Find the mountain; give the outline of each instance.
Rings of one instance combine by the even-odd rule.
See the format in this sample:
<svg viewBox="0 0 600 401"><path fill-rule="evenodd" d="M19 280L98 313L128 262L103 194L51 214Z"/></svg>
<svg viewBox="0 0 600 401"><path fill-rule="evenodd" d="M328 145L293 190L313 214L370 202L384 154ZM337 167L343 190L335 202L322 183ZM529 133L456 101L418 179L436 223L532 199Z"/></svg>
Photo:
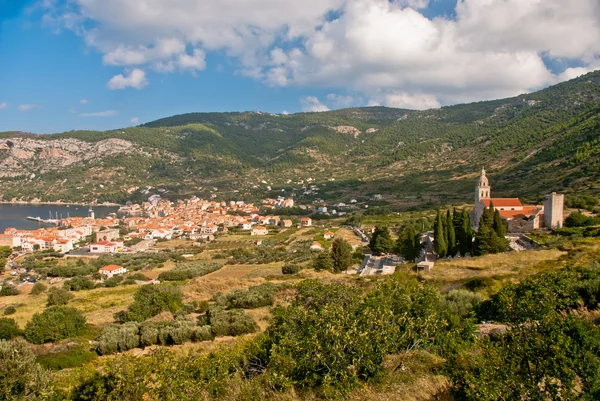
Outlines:
<svg viewBox="0 0 600 401"><path fill-rule="evenodd" d="M480 167L490 170L493 189L497 195L521 196L535 200L550 191L598 191L600 174L600 70L537 92L506 99L459 105L424 111L416 111L379 107L354 108L327 112L279 115L257 112L233 113L192 113L165 118L136 127L102 132L74 131L50 135L38 135L16 132L0 133L0 194L5 199L96 202L136 200L142 197L141 189L145 187L161 188L172 196L217 194L217 198L238 198L251 199L268 194L267 183L274 190L300 188L299 180L311 179L322 187L317 197L327 200L346 201L359 195L383 194L387 202L406 206L425 202L470 201L472 189Z"/></svg>

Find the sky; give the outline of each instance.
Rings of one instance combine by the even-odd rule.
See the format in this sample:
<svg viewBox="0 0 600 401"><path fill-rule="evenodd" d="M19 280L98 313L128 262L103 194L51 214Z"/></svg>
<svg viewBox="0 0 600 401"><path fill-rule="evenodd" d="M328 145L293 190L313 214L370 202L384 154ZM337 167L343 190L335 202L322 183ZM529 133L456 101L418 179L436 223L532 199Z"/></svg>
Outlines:
<svg viewBox="0 0 600 401"><path fill-rule="evenodd" d="M0 0L0 131L14 130L41 133L61 132L75 129L104 130L136 125L172 115L191 112L236 111L260 111L276 113L323 111L347 107L380 105L421 110L459 103L502 98L531 92L600 68L600 0L75 0Z"/></svg>

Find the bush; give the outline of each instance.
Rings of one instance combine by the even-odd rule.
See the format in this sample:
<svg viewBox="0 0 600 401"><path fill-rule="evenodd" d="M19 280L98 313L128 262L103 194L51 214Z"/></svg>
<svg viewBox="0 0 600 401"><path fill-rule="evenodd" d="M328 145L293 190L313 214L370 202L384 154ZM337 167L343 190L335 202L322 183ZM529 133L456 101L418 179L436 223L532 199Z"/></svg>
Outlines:
<svg viewBox="0 0 600 401"><path fill-rule="evenodd" d="M215 340L214 339L214 334L213 334L211 326L207 325L203 325L205 326L200 326L196 327L193 329L192 340L196 342L209 341Z"/></svg>
<svg viewBox="0 0 600 401"><path fill-rule="evenodd" d="M454 313L464 318L468 316L471 312L476 310L482 301L482 297L478 294L469 291L461 290L453 290L446 294L442 298L442 303Z"/></svg>
<svg viewBox="0 0 600 401"><path fill-rule="evenodd" d="M586 216L580 212L573 212L566 218L564 222L564 226L568 228L594 226L592 225L600 224L600 219L595 218Z"/></svg>
<svg viewBox="0 0 600 401"><path fill-rule="evenodd" d="M2 289L0 289L0 296L12 296L19 295L21 292L15 287L6 283L2 284Z"/></svg>
<svg viewBox="0 0 600 401"><path fill-rule="evenodd" d="M28 344L20 338L12 341L0 341L0 400L46 400L50 399L53 393L51 377L35 360L35 357Z"/></svg>
<svg viewBox="0 0 600 401"><path fill-rule="evenodd" d="M56 287L50 289L48 293L47 306L62 305L66 305L70 300L74 298L73 294L70 294L67 290L60 288L54 288Z"/></svg>
<svg viewBox="0 0 600 401"><path fill-rule="evenodd" d="M236 336L254 332L257 328L253 320L242 310L226 310L220 307L210 308L207 314L207 323L211 326L213 335L216 336Z"/></svg>
<svg viewBox="0 0 600 401"><path fill-rule="evenodd" d="M74 308L65 306L50 306L41 313L36 313L27 324L24 331L25 337L28 341L34 344L39 344L61 340L65 338L75 337L84 333L86 320L80 311Z"/></svg>
<svg viewBox="0 0 600 401"><path fill-rule="evenodd" d="M264 283L260 285L251 287L246 290L236 290L226 294L218 293L214 298L215 302L220 306L229 309L237 308L246 309L252 309L266 306L270 306L274 303L275 296L279 290L279 286L272 283Z"/></svg>
<svg viewBox="0 0 600 401"><path fill-rule="evenodd" d="M78 276L64 282L63 287L65 290L72 291L90 290L94 288L95 284L92 281L85 277Z"/></svg>
<svg viewBox="0 0 600 401"><path fill-rule="evenodd" d="M4 318L0 318L0 340L8 340L22 335L22 332L17 325L15 319Z"/></svg>
<svg viewBox="0 0 600 401"><path fill-rule="evenodd" d="M106 327L100 337L98 338L96 350L101 356L118 352L123 352L140 346L140 329L138 324L134 322L129 322L122 325L116 325L114 324Z"/></svg>
<svg viewBox="0 0 600 401"><path fill-rule="evenodd" d="M119 317L122 322L133 321L141 322L151 317L155 316L164 311L168 311L175 313L183 306L182 297L182 293L179 287L168 284L162 284L158 285L145 285L139 288L134 296L134 301L129 307L127 312L121 314Z"/></svg>
<svg viewBox="0 0 600 401"><path fill-rule="evenodd" d="M7 305L9 306L6 306L3 312L3 315L6 316L11 315L15 313L16 313L16 307L12 305Z"/></svg>
<svg viewBox="0 0 600 401"><path fill-rule="evenodd" d="M169 271L161 273L157 278L161 281L182 281L206 275L222 268L223 264L213 263L186 263L182 264L178 264L176 267Z"/></svg>
<svg viewBox="0 0 600 401"><path fill-rule="evenodd" d="M302 267L296 264L290 264L286 263L282 268L282 274L287 275L296 274L302 270Z"/></svg>
<svg viewBox="0 0 600 401"><path fill-rule="evenodd" d="M48 288L46 285L41 282L36 282L32 288L30 295L35 296L40 294L46 291Z"/></svg>

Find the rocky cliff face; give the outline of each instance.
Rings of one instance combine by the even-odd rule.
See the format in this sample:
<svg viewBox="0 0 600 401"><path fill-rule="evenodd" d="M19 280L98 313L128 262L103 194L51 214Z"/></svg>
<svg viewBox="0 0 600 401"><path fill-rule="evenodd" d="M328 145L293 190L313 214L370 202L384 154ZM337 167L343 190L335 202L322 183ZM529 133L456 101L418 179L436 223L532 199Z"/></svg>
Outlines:
<svg viewBox="0 0 600 401"><path fill-rule="evenodd" d="M79 163L102 159L102 158L123 153L133 153L149 155L146 151L131 142L116 138L107 139L97 142L87 142L75 139L59 139L51 140L15 137L8 139L0 140L0 178L26 176L36 173L42 173L54 170L58 170Z"/></svg>

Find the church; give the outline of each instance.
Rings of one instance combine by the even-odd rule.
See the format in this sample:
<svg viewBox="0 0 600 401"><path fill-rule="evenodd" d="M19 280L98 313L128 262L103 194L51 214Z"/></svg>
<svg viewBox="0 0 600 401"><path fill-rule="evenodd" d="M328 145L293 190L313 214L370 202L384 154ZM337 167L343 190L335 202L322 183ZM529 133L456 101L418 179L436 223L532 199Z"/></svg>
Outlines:
<svg viewBox="0 0 600 401"><path fill-rule="evenodd" d="M518 198L492 198L490 185L484 169L482 169L480 178L475 189L475 206L471 216L474 230L478 228L479 222L485 208L489 208L492 204L494 209L499 211L500 215L507 223L508 233L525 233L545 228L551 229L558 228L562 228L563 224L564 195L555 193L545 196L544 206L532 205L523 205Z"/></svg>

